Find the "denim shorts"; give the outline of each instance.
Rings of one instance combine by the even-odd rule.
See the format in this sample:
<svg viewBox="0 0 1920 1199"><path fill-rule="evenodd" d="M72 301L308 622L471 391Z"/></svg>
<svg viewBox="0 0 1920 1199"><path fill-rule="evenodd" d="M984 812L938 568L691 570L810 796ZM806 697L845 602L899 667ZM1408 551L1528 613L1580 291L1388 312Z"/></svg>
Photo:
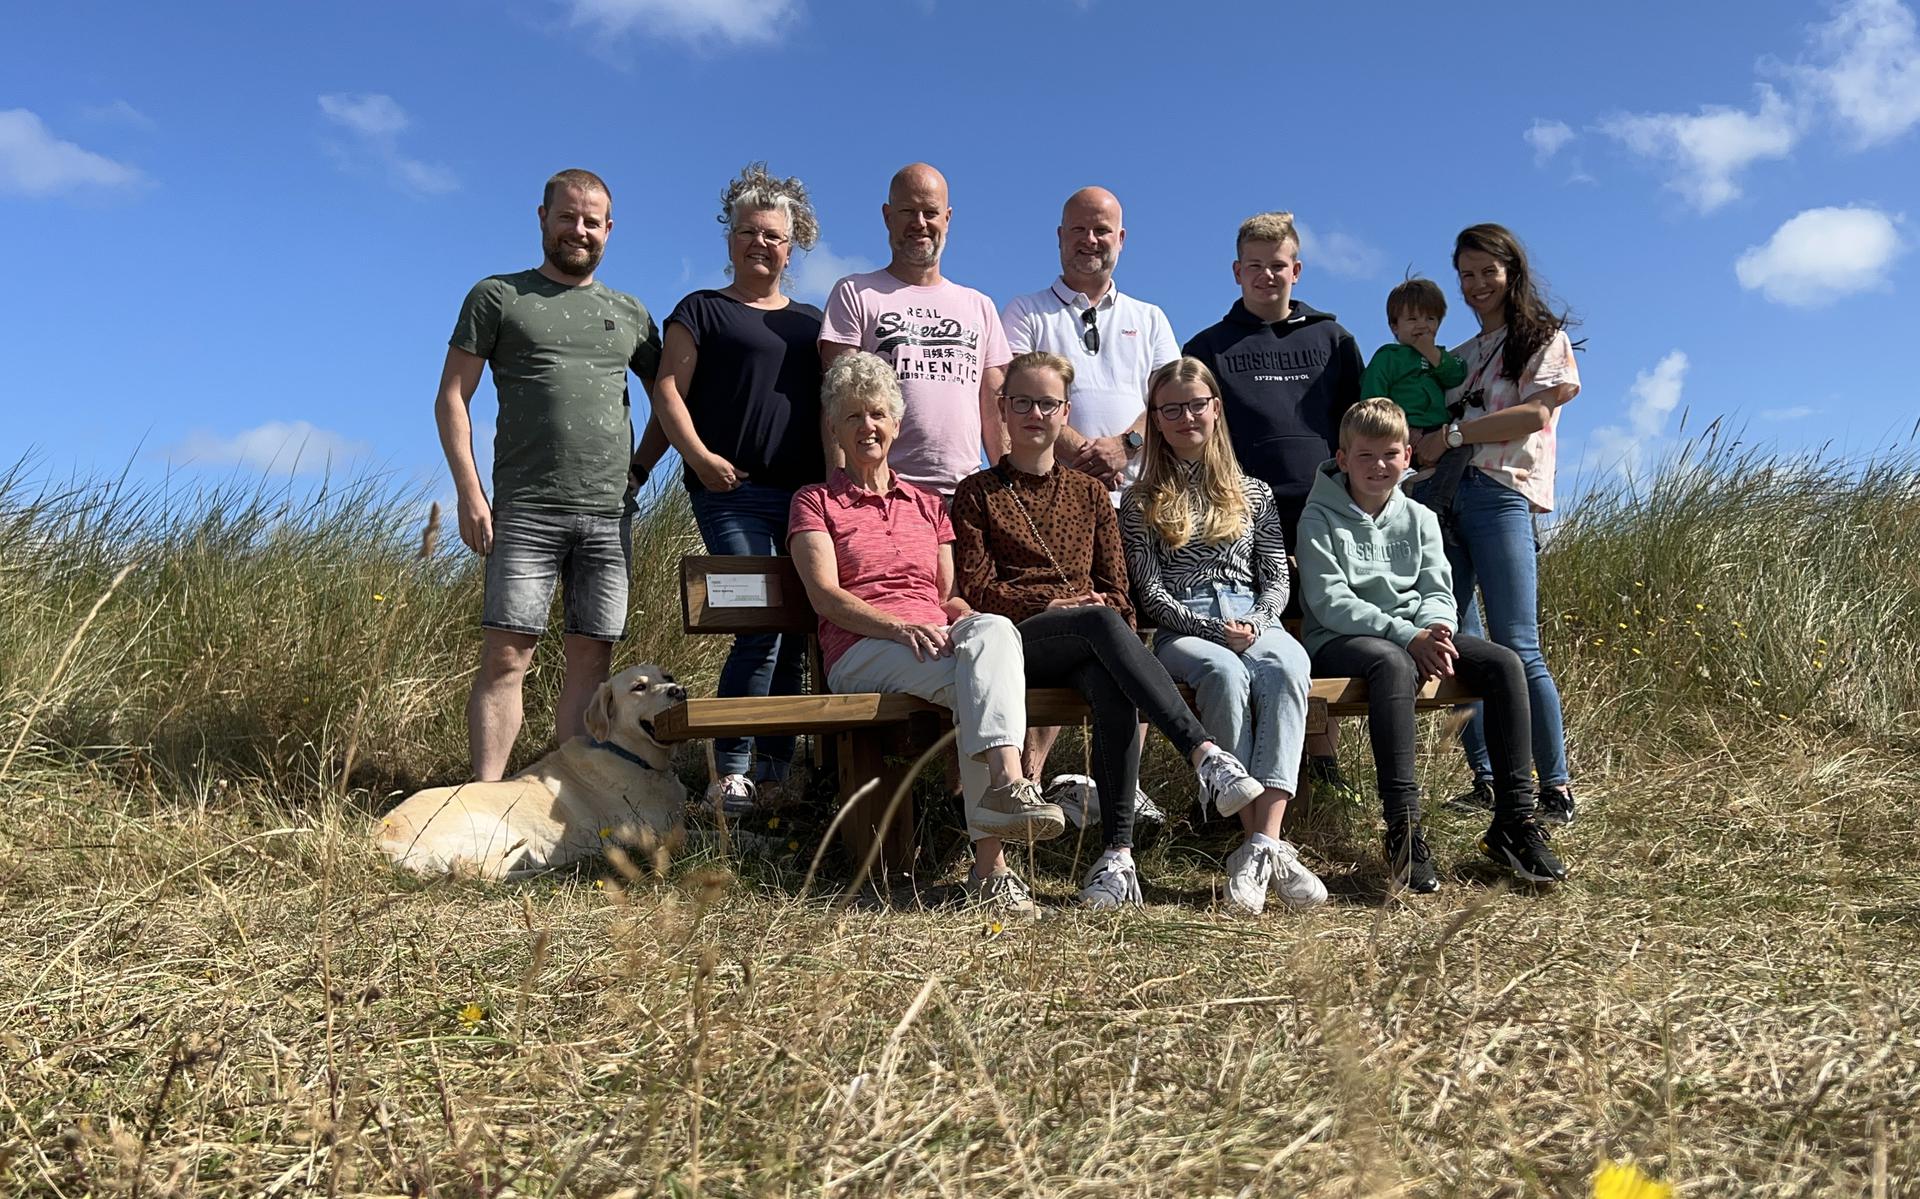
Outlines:
<svg viewBox="0 0 1920 1199"><path fill-rule="evenodd" d="M493 513L494 544L486 565L482 627L539 636L546 630L556 583L562 586L566 633L614 643L625 637L628 607L631 513L616 517L502 506Z"/></svg>

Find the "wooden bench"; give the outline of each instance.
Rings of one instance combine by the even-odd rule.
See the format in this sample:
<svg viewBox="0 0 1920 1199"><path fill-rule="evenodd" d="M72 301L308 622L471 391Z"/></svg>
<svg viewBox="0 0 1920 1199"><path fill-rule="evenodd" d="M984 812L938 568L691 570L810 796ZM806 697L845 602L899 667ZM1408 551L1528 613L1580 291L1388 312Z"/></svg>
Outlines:
<svg viewBox="0 0 1920 1199"><path fill-rule="evenodd" d="M951 712L912 695L887 693L825 694L816 638L817 620L791 558L742 556L687 556L680 563L683 631L690 635L769 633L804 635L808 640L809 695L739 698L692 698L655 717L656 737L668 743L724 736L811 735L832 737L839 790L843 802L877 779L840 822L847 845L857 862L877 860L884 871L910 868L915 850L911 812L883 822L888 803L916 753L951 725ZM1317 678L1310 683L1308 734L1323 732L1330 717L1366 715L1365 682L1348 678ZM1090 709L1078 691L1058 688L1032 688L1026 693L1029 726L1074 725L1086 722ZM1429 682L1415 702L1420 709L1442 709L1477 699L1456 680ZM1191 689L1180 687L1183 696L1192 704Z"/></svg>

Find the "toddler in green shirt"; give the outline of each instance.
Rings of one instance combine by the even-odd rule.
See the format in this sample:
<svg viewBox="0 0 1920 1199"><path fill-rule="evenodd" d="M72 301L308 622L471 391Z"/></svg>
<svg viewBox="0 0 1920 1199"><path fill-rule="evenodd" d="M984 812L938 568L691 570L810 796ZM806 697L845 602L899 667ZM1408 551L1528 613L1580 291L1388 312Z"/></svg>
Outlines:
<svg viewBox="0 0 1920 1199"><path fill-rule="evenodd" d="M1446 526L1457 485L1471 459L1471 449L1456 441L1455 425L1464 411L1449 409L1444 392L1465 382L1467 369L1461 359L1436 345L1436 335L1448 307L1443 292L1434 281L1411 277L1391 290L1385 307L1395 340L1377 349L1362 374L1361 397L1385 396L1404 412L1414 437L1446 427L1451 448L1428 474L1416 476L1405 485L1409 494L1441 515Z"/></svg>

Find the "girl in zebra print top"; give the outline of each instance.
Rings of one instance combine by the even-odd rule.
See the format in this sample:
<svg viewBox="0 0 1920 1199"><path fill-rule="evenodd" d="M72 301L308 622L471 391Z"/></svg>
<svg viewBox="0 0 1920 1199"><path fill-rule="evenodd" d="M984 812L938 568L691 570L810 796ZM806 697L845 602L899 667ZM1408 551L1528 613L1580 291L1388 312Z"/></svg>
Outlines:
<svg viewBox="0 0 1920 1199"><path fill-rule="evenodd" d="M1325 902L1325 888L1279 835L1287 803L1295 792L1304 739L1310 667L1307 653L1280 621L1290 590L1283 529L1268 484L1244 475L1232 448L1215 379L1206 364L1187 356L1156 370L1149 382L1147 427L1141 478L1122 499L1120 526L1136 607L1142 619L1158 627L1153 650L1173 678L1191 685L1202 722L1219 744L1233 752L1266 790L1238 814L1248 837L1227 860L1228 900L1245 911L1261 912L1270 888L1291 909Z"/></svg>

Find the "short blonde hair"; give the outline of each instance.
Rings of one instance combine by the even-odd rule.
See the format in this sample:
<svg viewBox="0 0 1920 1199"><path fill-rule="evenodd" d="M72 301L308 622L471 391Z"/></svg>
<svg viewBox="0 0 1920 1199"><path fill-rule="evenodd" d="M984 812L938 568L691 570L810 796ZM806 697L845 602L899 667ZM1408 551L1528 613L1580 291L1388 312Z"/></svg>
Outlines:
<svg viewBox="0 0 1920 1199"><path fill-rule="evenodd" d="M1006 365L1004 378L1010 381L1019 371L1050 370L1059 376L1064 386L1070 389L1075 377L1074 367L1065 357L1046 351L1034 350L1017 355Z"/></svg>
<svg viewBox="0 0 1920 1199"><path fill-rule="evenodd" d="M904 402L895 369L885 360L869 352L854 350L838 357L826 371L822 384L822 405L829 420L837 424L852 412L856 404L863 406L876 399L882 400L891 419L898 421L904 416Z"/></svg>
<svg viewBox="0 0 1920 1199"><path fill-rule="evenodd" d="M1282 243L1292 242L1297 253L1300 244L1292 213L1285 211L1268 211L1248 218L1240 225L1236 240L1236 258L1242 253L1247 242L1254 241Z"/></svg>
<svg viewBox="0 0 1920 1199"><path fill-rule="evenodd" d="M1390 399L1383 397L1374 397L1360 401L1347 411L1341 421L1339 433L1340 450L1351 450L1353 442L1360 438L1389 439L1407 443L1410 438L1410 429L1404 411Z"/></svg>

